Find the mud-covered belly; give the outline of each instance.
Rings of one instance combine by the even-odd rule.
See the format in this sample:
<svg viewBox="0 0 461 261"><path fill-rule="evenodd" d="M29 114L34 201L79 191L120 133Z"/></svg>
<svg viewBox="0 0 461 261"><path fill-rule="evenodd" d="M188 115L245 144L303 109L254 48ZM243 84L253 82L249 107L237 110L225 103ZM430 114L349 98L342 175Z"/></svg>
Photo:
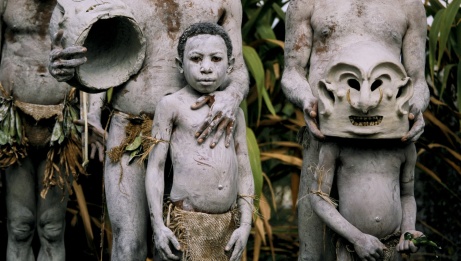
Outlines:
<svg viewBox="0 0 461 261"><path fill-rule="evenodd" d="M173 185L170 197L173 201L183 200L190 205L196 210L211 213L222 213L230 209L232 205L236 201L238 190L237 186L238 178L238 169L236 156L232 149L219 146L211 150L208 146L201 147L204 149L193 150L178 145L177 148L172 145L171 151L174 173L174 178Z"/></svg>
<svg viewBox="0 0 461 261"><path fill-rule="evenodd" d="M22 57L15 56L11 57L3 57L3 58L0 68L0 81L8 93L13 93L15 99L30 103L46 105L61 103L65 98L71 87L65 83L60 83L49 74L47 67L47 62L39 61L33 59L29 59Z"/></svg>
<svg viewBox="0 0 461 261"><path fill-rule="evenodd" d="M381 175L377 174L368 176L363 175L357 178L361 180L350 179L347 183L338 178L338 183L342 185L338 187L339 195L339 210L343 217L347 219L350 223L358 228L362 232L381 238L393 233L399 229L402 219L402 210L401 206L399 185L398 180L390 180L389 177L384 177Z"/></svg>

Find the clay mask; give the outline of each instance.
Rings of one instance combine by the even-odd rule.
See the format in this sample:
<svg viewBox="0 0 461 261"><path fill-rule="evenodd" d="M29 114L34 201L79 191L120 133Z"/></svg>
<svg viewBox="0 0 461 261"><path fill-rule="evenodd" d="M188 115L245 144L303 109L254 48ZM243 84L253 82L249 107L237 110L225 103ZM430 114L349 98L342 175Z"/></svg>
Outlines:
<svg viewBox="0 0 461 261"><path fill-rule="evenodd" d="M408 115L409 111L409 101L413 93L413 87L411 82L398 58L387 52L387 47L369 43L360 43L348 48L344 48L328 67L326 77L319 82L319 121L320 129L325 135L330 136L350 138L402 138L409 129Z"/></svg>
<svg viewBox="0 0 461 261"><path fill-rule="evenodd" d="M50 28L51 31L64 30L63 47L68 47L74 45L81 45L87 47L86 56L89 60L84 64L76 68L76 79L85 87L85 91L92 92L103 90L122 84L139 71L144 61L146 48L146 41L140 28L127 5L119 0L104 1L90 0L58 0L57 6L51 19L56 21L60 28Z"/></svg>

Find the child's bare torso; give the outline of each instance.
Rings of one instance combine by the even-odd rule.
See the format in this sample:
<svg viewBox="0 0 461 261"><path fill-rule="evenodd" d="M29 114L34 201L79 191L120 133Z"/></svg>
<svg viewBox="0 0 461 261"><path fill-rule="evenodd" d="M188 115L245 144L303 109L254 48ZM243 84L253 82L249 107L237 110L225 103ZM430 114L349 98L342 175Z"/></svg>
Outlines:
<svg viewBox="0 0 461 261"><path fill-rule="evenodd" d="M400 197L400 182L401 166L406 161L405 153L406 147L402 146L398 147L388 146L381 147L370 145L355 146L348 142L347 146L338 145L339 149L339 155L336 173L337 186L339 197L339 211L344 218L364 233L370 234L378 238L382 238L399 230L402 220L402 209Z"/></svg>
<svg viewBox="0 0 461 261"><path fill-rule="evenodd" d="M175 113L172 129L173 127L170 143L170 153L174 170L174 178L170 198L173 202L177 201L181 201L184 209L192 210L210 213L223 213L230 209L237 199L238 185L238 164L233 140L232 138L229 148L225 147L222 141L217 144L215 148L211 149L208 142L198 144L194 136L195 132L209 111L209 107L206 106L198 110L191 110L190 105L200 96L191 94L185 87L172 95L175 101Z"/></svg>

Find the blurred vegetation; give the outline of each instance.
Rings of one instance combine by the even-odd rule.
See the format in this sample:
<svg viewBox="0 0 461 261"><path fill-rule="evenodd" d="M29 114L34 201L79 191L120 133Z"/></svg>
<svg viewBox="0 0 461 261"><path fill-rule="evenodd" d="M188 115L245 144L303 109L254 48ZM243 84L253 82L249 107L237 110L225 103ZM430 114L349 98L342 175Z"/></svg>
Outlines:
<svg viewBox="0 0 461 261"><path fill-rule="evenodd" d="M283 52L285 32L285 15L283 8L287 3L281 0L242 0L244 13L242 26L244 58L251 76L251 88L248 96L241 106L245 113L248 126L248 139L253 170L255 177L259 202L259 215L255 217L255 223L243 260L296 260L298 253L296 203L302 159L302 147L296 143L297 132L304 123L302 112L288 101L281 90L280 80L283 69ZM421 230L432 240L443 248L435 253L429 249L422 249L412 256L411 260L433 260L437 254L439 260L461 260L461 254L461 139L460 135L461 121L460 109L461 105L461 15L459 8L461 1L425 0L426 13L432 22L428 27L426 74L431 93L431 103L424 115L426 122L425 132L417 143L418 153L417 173L415 189L418 208L417 229ZM75 191L68 206L68 219L66 233L66 244L68 260L97 260L101 257L108 261L111 247L111 228L104 210L102 188L102 172L100 163L91 162L88 168L91 175L80 178L79 184L74 184ZM0 203L0 255L4 256L6 241L4 202Z"/></svg>

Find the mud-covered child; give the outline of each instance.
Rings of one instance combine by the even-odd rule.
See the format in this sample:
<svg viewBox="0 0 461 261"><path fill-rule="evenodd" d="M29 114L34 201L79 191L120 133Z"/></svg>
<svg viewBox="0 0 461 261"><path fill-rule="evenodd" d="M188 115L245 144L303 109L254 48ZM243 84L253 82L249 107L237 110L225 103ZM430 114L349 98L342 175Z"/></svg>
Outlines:
<svg viewBox="0 0 461 261"><path fill-rule="evenodd" d="M181 73L184 73L187 84L184 88L163 98L157 106L152 132L152 137L160 141L153 149L149 156L146 179L146 189L154 235L157 255L164 260L239 260L247 241L251 227L254 187L246 142L246 127L242 110L240 110L232 127L227 127L227 122L221 123L218 129L226 128L225 132L233 134L223 143L205 145L193 137L203 118L210 112L209 106L193 111L190 106L200 97L217 90L229 80L227 76L231 71L234 59L232 55L232 45L228 35L220 26L208 23L197 23L186 29L179 39L177 65ZM171 203L164 203L165 181L164 176L165 164L169 152L173 168L173 178L171 191L168 198Z"/></svg>
<svg viewBox="0 0 461 261"><path fill-rule="evenodd" d="M310 189L309 199L316 214L339 236L336 241L337 260L401 260L401 255L397 252L416 252L417 248L412 241L405 238L405 233L410 233L413 239L422 236L421 232L415 230L416 212L416 205L414 195L414 168L416 161L416 152L414 143L406 144L401 142L384 139L378 140L369 140L333 138L320 144L319 164L315 171L315 182ZM330 197L331 191L336 191L339 199L339 205L337 210L335 203Z"/></svg>

